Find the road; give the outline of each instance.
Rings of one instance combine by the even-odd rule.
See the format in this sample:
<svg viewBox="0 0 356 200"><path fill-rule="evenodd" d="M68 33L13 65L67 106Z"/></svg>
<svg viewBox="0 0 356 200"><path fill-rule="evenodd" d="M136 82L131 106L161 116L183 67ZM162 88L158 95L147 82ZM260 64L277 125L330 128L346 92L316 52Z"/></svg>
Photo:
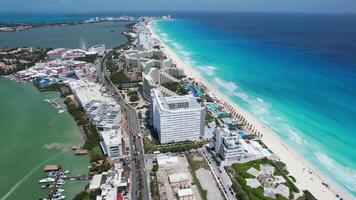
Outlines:
<svg viewBox="0 0 356 200"><path fill-rule="evenodd" d="M232 183L229 176L223 168L218 166L216 162L214 160L211 155L205 148L201 148L201 152L206 160L208 161L209 166L211 169L214 177L217 182L220 189L224 195L226 199L232 200L236 200L235 193L234 193L232 188L231 187Z"/></svg>
<svg viewBox="0 0 356 200"><path fill-rule="evenodd" d="M149 192L147 176L145 168L145 164L143 142L143 137L139 137L140 134L142 136L141 129L136 111L131 105L127 104L125 100L121 96L118 90L115 86L110 80L106 73L106 69L107 53L102 59L99 66L98 64L96 70L98 79L101 79L106 88L109 93L114 94L113 97L118 104L119 104L128 124L128 130L130 151L131 163L131 200L139 200L141 195L143 200L149 200ZM139 169L135 168L139 165Z"/></svg>

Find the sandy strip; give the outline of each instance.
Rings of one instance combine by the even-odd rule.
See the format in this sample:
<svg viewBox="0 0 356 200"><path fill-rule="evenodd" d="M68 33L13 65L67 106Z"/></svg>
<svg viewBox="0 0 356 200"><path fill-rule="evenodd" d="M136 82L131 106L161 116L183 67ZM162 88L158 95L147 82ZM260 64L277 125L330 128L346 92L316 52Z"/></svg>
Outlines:
<svg viewBox="0 0 356 200"><path fill-rule="evenodd" d="M188 63L182 59L160 39L158 35L155 34L150 24L147 26L153 37L161 41L161 46L163 46L163 50L172 60L178 67L182 68L187 76L203 83L216 97L222 101L228 102L236 111L244 116L247 121L263 134L262 141L276 154L280 157L281 161L285 163L290 174L297 179L296 185L300 190L309 190L317 199L322 200L337 199L335 194L339 194L344 199L355 199L352 195L337 185L336 183L320 173L312 164L294 151L281 141L273 130L267 127L253 115L236 104L218 90L210 83L205 79ZM321 183L327 183L329 187L328 189Z"/></svg>

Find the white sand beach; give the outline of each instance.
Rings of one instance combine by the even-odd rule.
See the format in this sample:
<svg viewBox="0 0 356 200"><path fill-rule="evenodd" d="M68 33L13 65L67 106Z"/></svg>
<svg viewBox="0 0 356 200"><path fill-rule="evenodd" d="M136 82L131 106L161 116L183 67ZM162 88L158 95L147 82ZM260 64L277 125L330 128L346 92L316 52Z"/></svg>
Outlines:
<svg viewBox="0 0 356 200"><path fill-rule="evenodd" d="M286 164L291 176L295 177L297 181L296 184L299 189L304 190L309 190L317 199L322 200L337 199L336 194L340 195L343 199L355 199L352 195L340 187L334 182L319 172L311 163L306 160L295 151L284 144L274 131L263 124L263 123L250 113L234 103L200 75L197 71L193 69L191 65L182 59L160 39L158 35L155 34L150 24L148 26L153 37L161 41L161 45L167 56L171 58L173 62L179 67L182 68L187 76L201 82L220 100L229 104L239 113L244 116L247 121L263 134L262 141ZM328 188L321 183L329 184L329 188Z"/></svg>

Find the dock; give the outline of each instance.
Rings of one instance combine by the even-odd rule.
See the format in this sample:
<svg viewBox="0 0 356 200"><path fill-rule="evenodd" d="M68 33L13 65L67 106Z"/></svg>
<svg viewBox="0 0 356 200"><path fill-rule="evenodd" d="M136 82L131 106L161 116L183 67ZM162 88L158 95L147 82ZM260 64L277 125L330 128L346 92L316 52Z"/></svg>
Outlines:
<svg viewBox="0 0 356 200"><path fill-rule="evenodd" d="M62 113L65 112L65 108L64 107L58 100L58 98L54 98L56 99L46 99L43 101L48 103L53 107L58 110L58 113Z"/></svg>

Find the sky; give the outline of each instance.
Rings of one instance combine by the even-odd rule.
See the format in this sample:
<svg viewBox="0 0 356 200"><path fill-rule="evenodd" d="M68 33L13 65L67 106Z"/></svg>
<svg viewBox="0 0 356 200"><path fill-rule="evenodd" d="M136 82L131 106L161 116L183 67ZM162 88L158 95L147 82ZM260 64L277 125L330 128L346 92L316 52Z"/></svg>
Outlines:
<svg viewBox="0 0 356 200"><path fill-rule="evenodd" d="M107 12L130 11L237 11L270 12L311 12L342 13L356 13L356 0L0 0L0 12L23 12L27 13L36 12L47 12L64 13L73 12L77 13L90 12Z"/></svg>

